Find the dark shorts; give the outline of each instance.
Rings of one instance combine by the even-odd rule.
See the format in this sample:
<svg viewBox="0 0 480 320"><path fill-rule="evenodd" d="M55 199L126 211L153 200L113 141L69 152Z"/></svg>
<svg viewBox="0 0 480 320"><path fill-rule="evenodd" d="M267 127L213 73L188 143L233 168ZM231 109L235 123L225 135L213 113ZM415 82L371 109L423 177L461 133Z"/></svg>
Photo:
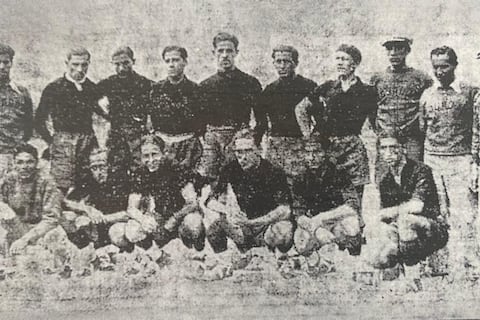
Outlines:
<svg viewBox="0 0 480 320"><path fill-rule="evenodd" d="M336 137L331 137L330 140L331 143L327 152L331 154L336 161L337 167L347 172L354 186L364 185L370 183L370 179L369 162L366 149L360 137L355 135L348 135L350 136Z"/></svg>
<svg viewBox="0 0 480 320"><path fill-rule="evenodd" d="M77 153L82 151L79 146L85 145L85 142L89 140L89 136L84 134L61 132L56 132L53 137L53 141L50 148L51 164L51 169L50 171L56 182L58 187L63 190L67 190L73 185L75 177L76 167Z"/></svg>
<svg viewBox="0 0 480 320"><path fill-rule="evenodd" d="M421 232L418 235L418 239L406 242L402 241L399 241L400 260L408 266L414 265L423 260L445 246L448 240L448 225L445 223L437 221L431 221L431 229L429 233Z"/></svg>
<svg viewBox="0 0 480 320"><path fill-rule="evenodd" d="M302 168L306 165L302 154L304 147L303 139L295 137L269 137L268 150L267 148L266 159L268 160L273 164L283 169L291 183L291 180L301 172L303 171Z"/></svg>

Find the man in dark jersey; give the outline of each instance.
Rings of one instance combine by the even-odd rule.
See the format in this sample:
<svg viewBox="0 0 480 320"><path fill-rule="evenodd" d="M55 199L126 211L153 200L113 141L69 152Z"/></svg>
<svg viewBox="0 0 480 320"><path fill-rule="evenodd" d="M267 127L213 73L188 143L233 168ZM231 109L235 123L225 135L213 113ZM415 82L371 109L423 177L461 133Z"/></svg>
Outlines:
<svg viewBox="0 0 480 320"><path fill-rule="evenodd" d="M67 71L64 76L47 85L42 94L35 118L36 130L45 141L50 145L51 171L59 188L65 193L73 184L75 169L75 161L77 154L78 146L92 135L92 116L93 112L103 113L98 106L99 95L96 85L86 77L90 61L90 53L84 48L77 48L69 51L66 61ZM48 118L52 119L54 132L53 137L48 129Z"/></svg>
<svg viewBox="0 0 480 320"><path fill-rule="evenodd" d="M77 183L67 195L64 201L64 207L75 214L64 212L64 219L69 238L77 247L82 248L93 242L95 249L112 243L109 234L110 227L117 222L125 222L129 219L126 212L130 190L130 183L129 174L131 159L128 143L115 131L111 131L105 146L99 146L99 142L94 138L85 146L84 151L77 159L77 167L84 170ZM122 247L118 242L113 244Z"/></svg>
<svg viewBox="0 0 480 320"><path fill-rule="evenodd" d="M320 255L322 264L329 270L333 270L335 253L337 246L341 250L347 249L351 255L359 255L361 250L362 238L359 220L359 200L353 184L343 170L337 168L335 164L328 158L326 152L328 139L318 141L310 140L305 147L305 159L307 163L307 169L295 179L293 186L293 211L297 219L298 226L294 237L295 247L298 253L307 257Z"/></svg>
<svg viewBox="0 0 480 320"><path fill-rule="evenodd" d="M296 74L295 70L299 62L299 56L298 52L294 47L285 45L279 45L273 49L272 56L273 60L273 64L278 74L278 79L268 85L262 93L255 113L257 117L257 134L260 139L264 133L268 134L269 146L268 144L267 158L271 163L280 167L284 170L290 181L297 170L302 159L301 153L302 147L302 135L295 116L295 106L308 94L317 86L315 82L300 75Z"/></svg>
<svg viewBox="0 0 480 320"><path fill-rule="evenodd" d="M193 186L194 175L186 170L173 165L165 155L165 143L157 136L148 135L142 138L141 149L142 166L133 174L133 182L127 211L130 219L124 228L126 240L145 248L151 247L153 241L161 248L176 237L180 238L187 247L200 251L204 248L205 232L196 195Z"/></svg>
<svg viewBox="0 0 480 320"><path fill-rule="evenodd" d="M212 145L219 154L213 156L206 171L208 175L216 177L222 165L233 158L227 147L230 143L236 131L249 125L251 114L255 108L257 101L262 89L260 82L255 78L238 69L235 64L235 59L238 53L238 48L239 42L236 36L222 32L213 37L213 54L216 60L217 66L217 73L211 76L200 83L200 87L202 96L203 120L206 125L205 140L205 144ZM214 158L230 158L222 161Z"/></svg>
<svg viewBox="0 0 480 320"><path fill-rule="evenodd" d="M160 81L154 85L150 94L149 109L153 129L156 135L160 136L167 144L166 152L175 165L188 169L193 168L201 155L202 148L198 137L204 133L204 124L200 119L201 117L199 89L197 84L186 77L184 70L187 65L188 52L185 48L177 46L166 46L162 53L162 57L167 67L168 75L166 79Z"/></svg>
<svg viewBox="0 0 480 320"><path fill-rule="evenodd" d="M215 252L224 252L227 248L227 238L231 238L235 243L240 251L245 252L253 247L266 246L273 250L277 248L282 252L287 252L293 244L293 226L290 212L291 196L284 172L266 160L261 158L261 149L255 141L254 132L248 129L244 129L235 134L233 147L236 159L231 161L222 169L218 182L206 203L207 208L218 213L217 217L207 230L207 236L210 244Z"/></svg>
<svg viewBox="0 0 480 320"><path fill-rule="evenodd" d="M437 190L431 169L422 163L407 158L403 138L398 137L394 134L387 132L380 135L378 139L378 149L380 153L380 157L389 170L380 177L378 186L380 193L381 208L377 223L372 231L376 240L367 256L374 267L382 269L391 268L397 265L404 265L409 267L405 275L416 280L420 276L418 263L439 249L445 246L448 240L448 226L440 212L440 205ZM421 289L417 286L416 290Z"/></svg>
<svg viewBox="0 0 480 320"><path fill-rule="evenodd" d="M360 137L361 131L367 118L374 127L377 108L377 96L375 88L363 83L360 78L354 73L362 58L360 50L353 45L341 44L334 55L337 65L338 78L334 80L329 80L316 87L296 108L298 122L306 137L310 137L310 127L312 127L312 117L316 123L313 129L313 139L317 135L323 138L328 137L330 143L329 148L326 152L332 155L335 159L337 166L347 174L347 178L351 180L358 194L360 202L362 202L364 186L370 182L369 161L364 143ZM360 224L363 228L363 220Z"/></svg>
<svg viewBox="0 0 480 320"><path fill-rule="evenodd" d="M128 45L117 49L112 55L112 64L114 65L116 74L112 75L98 83L98 87L99 93L104 97L100 101L101 106L108 109L109 117L111 122L112 130L120 132L127 141L133 156L132 171L139 167L140 163L140 137L146 132L147 118L147 106L148 96L153 82L145 77L135 72L133 68L135 64L135 59L133 50Z"/></svg>

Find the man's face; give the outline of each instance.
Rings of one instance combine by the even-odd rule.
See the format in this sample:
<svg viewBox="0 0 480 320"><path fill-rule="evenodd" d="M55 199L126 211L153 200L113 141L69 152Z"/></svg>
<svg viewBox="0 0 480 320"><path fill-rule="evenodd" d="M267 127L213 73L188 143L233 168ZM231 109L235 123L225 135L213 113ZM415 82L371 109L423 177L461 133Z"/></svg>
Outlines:
<svg viewBox="0 0 480 320"><path fill-rule="evenodd" d="M7 54L0 54L0 81L7 81L9 80L10 70L12 66L12 61L9 55Z"/></svg>
<svg viewBox="0 0 480 320"><path fill-rule="evenodd" d="M235 139L234 152L237 160L241 167L244 172L250 169L255 168L260 164L261 158L261 152L258 146L256 146L253 139Z"/></svg>
<svg viewBox="0 0 480 320"><path fill-rule="evenodd" d="M324 163L326 156L326 154L323 148L320 144L307 144L305 147L305 159L307 166L307 168L312 169L317 169Z"/></svg>
<svg viewBox="0 0 480 320"><path fill-rule="evenodd" d="M379 142L379 152L380 156L385 163L389 166L393 168L399 165L402 159L403 155L403 148L399 142L394 138L381 138Z"/></svg>
<svg viewBox="0 0 480 320"><path fill-rule="evenodd" d="M162 151L158 145L152 143L148 143L141 146L141 161L143 165L147 168L149 172L154 172L158 170L159 166L163 163L165 159L165 155Z"/></svg>
<svg viewBox="0 0 480 320"><path fill-rule="evenodd" d="M216 59L218 71L222 71L231 70L235 68L235 58L238 53L232 41L221 41L216 44L216 48L212 51Z"/></svg>
<svg viewBox="0 0 480 320"><path fill-rule="evenodd" d="M173 50L174 51L169 51L165 53L164 57L164 61L167 66L168 77L175 78L173 79L178 79L182 77L184 73L184 70L187 64L186 60L182 58L180 52Z"/></svg>
<svg viewBox="0 0 480 320"><path fill-rule="evenodd" d="M432 65L434 70L435 77L439 80L440 83L449 85L448 84L452 83L455 78L455 73L456 65L452 64L449 60L449 56L446 54L435 55L431 56Z"/></svg>
<svg viewBox="0 0 480 320"><path fill-rule="evenodd" d="M341 51L337 51L335 54L335 58L337 69L338 74L340 77L345 76L349 76L354 73L355 70L357 66L353 59L350 55L345 52Z"/></svg>
<svg viewBox="0 0 480 320"><path fill-rule="evenodd" d="M67 71L71 78L77 81L80 81L84 79L87 73L90 61L89 60L88 55L72 55L70 59L66 61Z"/></svg>
<svg viewBox="0 0 480 320"><path fill-rule="evenodd" d="M35 172L37 165L37 160L34 156L29 153L25 152L21 152L15 156L14 162L15 168L21 179L26 180L31 178Z"/></svg>
<svg viewBox="0 0 480 320"><path fill-rule="evenodd" d="M112 57L112 64L114 65L116 74L121 77L125 77L129 75L133 72L133 66L135 62L135 61L126 54L122 52L122 54Z"/></svg>
<svg viewBox="0 0 480 320"><path fill-rule="evenodd" d="M408 47L405 44L401 43L395 43L395 42L386 45L386 49L388 58L390 62L391 66L395 67L404 64L407 55L408 55L409 51Z"/></svg>
<svg viewBox="0 0 480 320"><path fill-rule="evenodd" d="M276 70L280 78L287 78L292 77L295 73L296 65L294 61L293 62L292 54L291 52L281 51L276 51L275 54L273 63Z"/></svg>
<svg viewBox="0 0 480 320"><path fill-rule="evenodd" d="M93 156L94 157L90 157L90 169L93 177L96 182L100 184L104 184L106 182L108 175L108 169L107 160L105 159Z"/></svg>

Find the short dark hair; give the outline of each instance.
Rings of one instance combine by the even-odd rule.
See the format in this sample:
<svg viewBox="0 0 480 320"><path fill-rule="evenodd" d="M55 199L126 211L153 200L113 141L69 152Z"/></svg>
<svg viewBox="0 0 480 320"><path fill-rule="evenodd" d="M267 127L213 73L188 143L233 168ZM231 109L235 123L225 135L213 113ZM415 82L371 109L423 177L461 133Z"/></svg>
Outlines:
<svg viewBox="0 0 480 320"><path fill-rule="evenodd" d="M76 47L78 48L73 48L68 51L67 56L67 61L69 61L72 57L73 56L81 56L85 55L89 58L87 59L90 60L91 56L90 52L85 48L83 47Z"/></svg>
<svg viewBox="0 0 480 320"><path fill-rule="evenodd" d="M165 58L166 53L174 51L178 52L183 59L186 60L187 60L188 56L187 50L183 47L175 45L170 45L172 46L167 46L163 49L162 54L162 59L166 59Z"/></svg>
<svg viewBox="0 0 480 320"><path fill-rule="evenodd" d="M8 46L10 45L0 43L0 54L7 54L9 56L10 60L13 60L15 53L15 52L12 47Z"/></svg>
<svg viewBox="0 0 480 320"><path fill-rule="evenodd" d="M132 49L128 46L123 46L118 48L113 52L112 57L112 59L117 56L124 54L126 54L130 59L134 60L134 53Z"/></svg>
<svg viewBox="0 0 480 320"><path fill-rule="evenodd" d="M431 57L434 55L438 55L447 54L449 58L449 62L454 65L458 65L458 60L457 55L453 48L449 47L444 45L445 46L438 47L432 50L430 56Z"/></svg>
<svg viewBox="0 0 480 320"><path fill-rule="evenodd" d="M213 47L216 48L218 43L224 41L229 41L233 43L236 50L238 50L239 41L237 37L234 35L224 32L219 32L213 39Z"/></svg>
<svg viewBox="0 0 480 320"><path fill-rule="evenodd" d="M336 51L338 52L339 51L344 52L350 56L351 56L353 60L356 65L359 65L362 59L362 56L360 50L356 47L352 45L346 44L341 44L337 49Z"/></svg>
<svg viewBox="0 0 480 320"><path fill-rule="evenodd" d="M295 64L298 65L299 54L297 50L297 49L292 46L288 45L279 45L275 47L274 47L272 51L272 58L275 59L275 53L278 52L290 52L292 56L292 58Z"/></svg>
<svg viewBox="0 0 480 320"><path fill-rule="evenodd" d="M402 147L405 146L406 142L406 138L400 135L394 130L380 130L377 134L377 151L380 146L380 141L384 139L389 139L387 138L395 139Z"/></svg>
<svg viewBox="0 0 480 320"><path fill-rule="evenodd" d="M15 148L14 152L14 156L15 158L21 153L27 153L31 155L36 159L34 160L38 160L38 152L36 148L31 145L26 143L22 143Z"/></svg>
<svg viewBox="0 0 480 320"><path fill-rule="evenodd" d="M142 137L140 146L142 146L149 143L154 144L158 146L163 153L165 148L165 143L163 139L158 136L154 134L149 134Z"/></svg>

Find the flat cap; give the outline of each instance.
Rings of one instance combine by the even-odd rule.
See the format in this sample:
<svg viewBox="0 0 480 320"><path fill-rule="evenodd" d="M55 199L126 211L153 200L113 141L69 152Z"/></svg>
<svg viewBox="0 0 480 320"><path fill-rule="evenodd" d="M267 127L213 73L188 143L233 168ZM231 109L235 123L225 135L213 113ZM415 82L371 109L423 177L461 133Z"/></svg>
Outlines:
<svg viewBox="0 0 480 320"><path fill-rule="evenodd" d="M409 38L397 36L392 36L394 37L391 37L382 43L382 46L386 46L393 43L403 43L409 46L411 46L413 42L413 40Z"/></svg>

